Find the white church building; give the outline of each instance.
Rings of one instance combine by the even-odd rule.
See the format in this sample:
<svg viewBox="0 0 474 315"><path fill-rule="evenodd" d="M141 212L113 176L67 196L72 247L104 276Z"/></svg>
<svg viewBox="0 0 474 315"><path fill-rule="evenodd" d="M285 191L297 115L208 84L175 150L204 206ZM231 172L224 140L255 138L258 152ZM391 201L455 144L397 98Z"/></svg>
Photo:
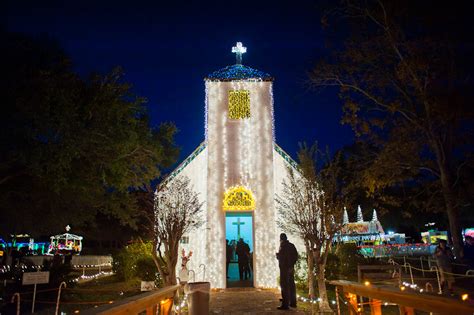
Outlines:
<svg viewBox="0 0 474 315"><path fill-rule="evenodd" d="M296 163L275 143L273 97L273 79L271 75L241 64L241 58L246 49L240 42L231 50L236 54L237 63L214 72L205 77L205 139L192 154L183 161L164 181L164 185L178 176L187 176L203 203L205 224L200 228L183 237L180 247L194 252L187 268L196 272L196 281L209 280L212 288L226 288L228 283L226 278L226 239L234 240L241 237L248 243L253 254L253 286L261 288L277 288L278 262L275 255L279 247L279 232L275 197L282 189L282 183L288 175L288 167L296 167ZM290 242L298 241L290 237Z"/></svg>

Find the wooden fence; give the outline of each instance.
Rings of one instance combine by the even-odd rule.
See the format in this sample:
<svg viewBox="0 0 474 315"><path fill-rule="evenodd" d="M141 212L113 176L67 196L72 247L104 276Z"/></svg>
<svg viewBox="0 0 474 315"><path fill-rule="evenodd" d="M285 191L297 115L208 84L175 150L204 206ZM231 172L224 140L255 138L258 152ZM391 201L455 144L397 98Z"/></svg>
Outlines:
<svg viewBox="0 0 474 315"><path fill-rule="evenodd" d="M330 281L330 284L335 285L337 294L343 294L348 302L347 304L350 315L362 314L362 310L357 301L357 296L368 297L372 315L378 315L382 314L381 307L383 302L393 303L398 305L400 310L400 314L414 315L414 309L439 314L454 314L458 315L467 314L474 315L474 305L470 305L468 301L462 301L442 296L425 294L414 292L410 292L403 287L381 286L371 284L367 285L355 282L340 280Z"/></svg>
<svg viewBox="0 0 474 315"><path fill-rule="evenodd" d="M128 298L109 305L105 305L82 312L82 314L93 315L91 314L110 315L140 314L145 313L147 315L157 314L166 315L170 314L171 309L173 302L173 298L177 292L180 286L178 284L173 286L169 286L164 288Z"/></svg>

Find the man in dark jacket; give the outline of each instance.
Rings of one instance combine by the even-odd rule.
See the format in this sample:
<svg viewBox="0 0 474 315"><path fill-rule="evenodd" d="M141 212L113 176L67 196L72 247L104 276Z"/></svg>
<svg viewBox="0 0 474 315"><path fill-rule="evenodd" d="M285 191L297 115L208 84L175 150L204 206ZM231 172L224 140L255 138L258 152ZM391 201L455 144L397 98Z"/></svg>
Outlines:
<svg viewBox="0 0 474 315"><path fill-rule="evenodd" d="M298 258L298 254L296 248L293 244L289 242L285 233L280 233L280 246L279 251L276 255L279 262L280 274L280 283L282 298L282 304L277 309L284 310L289 309L289 306L296 307L296 290L294 278L294 266L296 263Z"/></svg>
<svg viewBox="0 0 474 315"><path fill-rule="evenodd" d="M249 263L249 255L250 249L248 244L244 242L242 238L240 238L237 244L236 253L238 257L239 273L240 280L246 280L247 278L247 274L245 273L246 267Z"/></svg>

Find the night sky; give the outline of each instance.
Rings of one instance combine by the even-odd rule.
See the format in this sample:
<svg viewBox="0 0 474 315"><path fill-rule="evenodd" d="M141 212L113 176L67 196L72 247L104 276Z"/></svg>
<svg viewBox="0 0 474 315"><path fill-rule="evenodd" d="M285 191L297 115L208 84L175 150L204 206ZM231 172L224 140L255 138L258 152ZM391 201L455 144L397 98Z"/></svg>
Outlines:
<svg viewBox="0 0 474 315"><path fill-rule="evenodd" d="M7 8L6 30L36 35L48 35L58 41L72 59L75 69L83 76L93 71L104 73L119 65L124 69L126 81L132 83L134 93L147 98L153 125L167 120L174 122L179 130L176 141L182 149L180 161L195 149L204 138L204 77L213 71L235 63L235 56L230 51L236 41L241 41L248 48L243 57L243 64L274 75L274 100L277 143L291 155L295 156L299 141L319 141L320 145L329 145L332 151L352 142L353 134L349 127L340 125L341 105L335 90L315 91L308 89L307 71L326 54L324 34L320 25L320 10L310 1L165 1L142 2L138 1L10 1Z"/></svg>

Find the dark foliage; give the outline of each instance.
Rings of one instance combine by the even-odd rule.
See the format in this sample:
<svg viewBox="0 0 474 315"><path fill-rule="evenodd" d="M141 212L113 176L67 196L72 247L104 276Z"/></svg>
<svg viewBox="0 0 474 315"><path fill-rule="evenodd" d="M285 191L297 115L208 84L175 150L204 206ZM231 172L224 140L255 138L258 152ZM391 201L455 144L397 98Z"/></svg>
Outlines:
<svg viewBox="0 0 474 315"><path fill-rule="evenodd" d="M3 57L1 61L2 75L1 87L3 98L0 116L0 209L2 216L0 223L0 233L30 232L34 234L60 232L66 224L87 226L90 222L94 222L98 214L118 220L121 225L136 226L137 200L131 192L149 183L160 175L160 167L170 166L174 162L178 152L173 140L176 129L172 124L166 123L156 128L150 128L145 104L146 100L133 94L130 85L123 81L123 75L119 68L104 76L95 74L86 79L82 78L75 73L67 57L53 40L42 38L30 38L19 34L1 33Z"/></svg>

